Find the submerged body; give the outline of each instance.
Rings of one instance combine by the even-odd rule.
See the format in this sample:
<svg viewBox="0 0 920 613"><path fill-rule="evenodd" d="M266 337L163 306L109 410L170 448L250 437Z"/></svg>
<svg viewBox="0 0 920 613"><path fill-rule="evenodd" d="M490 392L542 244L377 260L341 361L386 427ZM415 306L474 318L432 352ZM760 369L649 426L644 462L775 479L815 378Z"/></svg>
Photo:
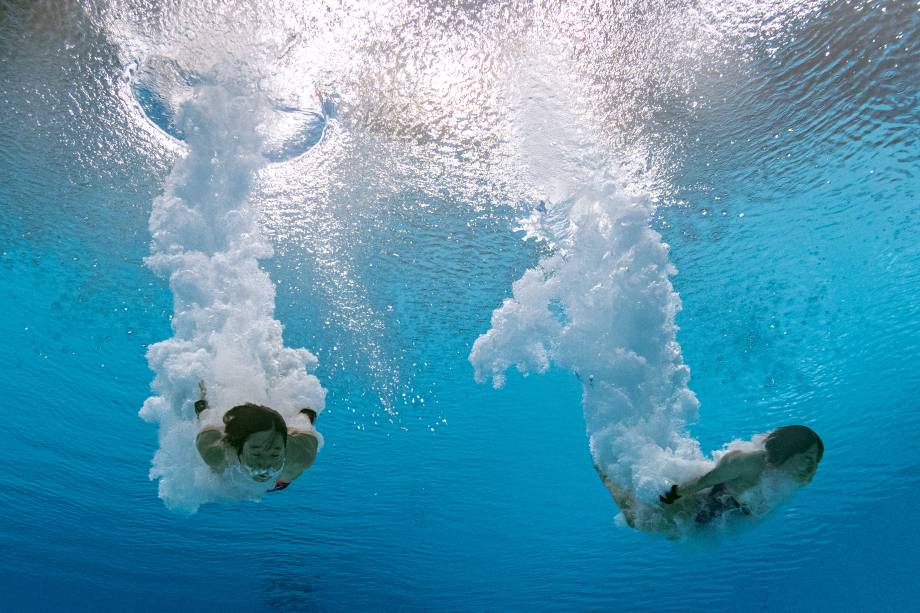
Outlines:
<svg viewBox="0 0 920 613"><path fill-rule="evenodd" d="M763 449L752 451L734 450L723 455L712 470L686 482L673 485L668 492L659 497L659 505L642 502L632 493L611 481L596 463L595 468L631 527L647 531L675 534L689 526L704 526L725 517L752 515L751 511L743 501L746 493L761 486L767 478L778 478L801 487L810 483L823 456L823 442L813 431L803 426L786 426L771 433L765 440Z"/></svg>
<svg viewBox="0 0 920 613"><path fill-rule="evenodd" d="M202 427L196 438L196 447L201 457L214 472L222 474L230 469L238 468L254 482L274 485L269 491L277 491L285 488L314 463L319 446L319 438L313 426L317 413L309 408L303 409L287 424L279 413L267 407L251 404L244 404L232 408L223 417L223 427L213 425ZM201 399L195 403L198 418L203 420L210 409L204 397L204 385L202 381L201 387Z"/></svg>

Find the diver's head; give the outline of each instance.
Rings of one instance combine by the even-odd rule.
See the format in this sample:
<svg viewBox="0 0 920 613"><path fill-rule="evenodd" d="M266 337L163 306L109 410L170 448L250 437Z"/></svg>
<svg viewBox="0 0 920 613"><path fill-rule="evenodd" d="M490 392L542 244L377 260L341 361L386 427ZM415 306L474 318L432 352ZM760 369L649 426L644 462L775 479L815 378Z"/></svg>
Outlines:
<svg viewBox="0 0 920 613"><path fill-rule="evenodd" d="M823 457L824 447L822 440L815 432L806 426L793 425L779 428L769 434L765 441L765 446L768 464L779 469L803 484L809 483L816 472L817 466Z"/></svg>
<svg viewBox="0 0 920 613"><path fill-rule="evenodd" d="M231 408L224 417L225 431L224 441L236 451L242 468L254 481L263 482L276 478L284 465L287 435L287 427L281 415L268 407L248 403Z"/></svg>

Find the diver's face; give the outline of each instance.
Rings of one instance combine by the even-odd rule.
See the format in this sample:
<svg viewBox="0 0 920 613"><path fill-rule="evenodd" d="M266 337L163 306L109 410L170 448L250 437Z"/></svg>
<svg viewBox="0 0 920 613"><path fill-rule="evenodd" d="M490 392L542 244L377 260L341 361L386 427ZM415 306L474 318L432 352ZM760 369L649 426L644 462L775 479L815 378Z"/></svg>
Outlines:
<svg viewBox="0 0 920 613"><path fill-rule="evenodd" d="M810 483L817 469L817 462L818 450L817 445L813 445L808 451L794 455L781 465L781 469L803 485Z"/></svg>
<svg viewBox="0 0 920 613"><path fill-rule="evenodd" d="M285 456L284 442L281 434L270 430L252 433L244 443L240 456L240 461L254 471L252 475L253 480L260 482L268 481L272 477L271 473L278 471L283 467Z"/></svg>

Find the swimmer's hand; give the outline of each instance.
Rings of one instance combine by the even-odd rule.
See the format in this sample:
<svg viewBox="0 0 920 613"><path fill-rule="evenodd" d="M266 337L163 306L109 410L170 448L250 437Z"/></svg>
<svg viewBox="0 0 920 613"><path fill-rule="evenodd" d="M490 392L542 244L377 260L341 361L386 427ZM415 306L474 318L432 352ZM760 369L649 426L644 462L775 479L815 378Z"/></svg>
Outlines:
<svg viewBox="0 0 920 613"><path fill-rule="evenodd" d="M206 385L204 380L200 380L198 385L199 387L199 399L194 404L195 411L196 417L200 417L201 413L208 409L208 404L206 398Z"/></svg>
<svg viewBox="0 0 920 613"><path fill-rule="evenodd" d="M671 504L682 497L682 496L677 493L678 486L675 483L665 495L659 497L660 501L664 504Z"/></svg>
<svg viewBox="0 0 920 613"><path fill-rule="evenodd" d="M299 413L305 414L308 418L311 424L315 424L316 419L317 415L316 411L309 407L300 410Z"/></svg>

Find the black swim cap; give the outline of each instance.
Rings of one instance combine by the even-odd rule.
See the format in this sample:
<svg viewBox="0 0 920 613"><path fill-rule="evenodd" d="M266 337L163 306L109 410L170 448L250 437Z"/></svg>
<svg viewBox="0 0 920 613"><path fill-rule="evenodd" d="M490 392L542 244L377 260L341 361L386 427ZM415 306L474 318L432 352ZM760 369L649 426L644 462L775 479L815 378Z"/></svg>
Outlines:
<svg viewBox="0 0 920 613"><path fill-rule="evenodd" d="M279 413L268 407L251 403L247 403L232 408L224 416L225 432L224 441L236 450L237 456L241 454L243 446L250 435L256 432L271 430L281 434L285 447L287 438L287 427L283 418Z"/></svg>
<svg viewBox="0 0 920 613"><path fill-rule="evenodd" d="M765 441L765 448L767 452L767 461L774 466L779 466L791 457L797 454L806 452L813 446L817 445L817 454L816 461L820 462L823 456L824 446L819 436L810 428L800 425L792 425L778 428L769 434Z"/></svg>

